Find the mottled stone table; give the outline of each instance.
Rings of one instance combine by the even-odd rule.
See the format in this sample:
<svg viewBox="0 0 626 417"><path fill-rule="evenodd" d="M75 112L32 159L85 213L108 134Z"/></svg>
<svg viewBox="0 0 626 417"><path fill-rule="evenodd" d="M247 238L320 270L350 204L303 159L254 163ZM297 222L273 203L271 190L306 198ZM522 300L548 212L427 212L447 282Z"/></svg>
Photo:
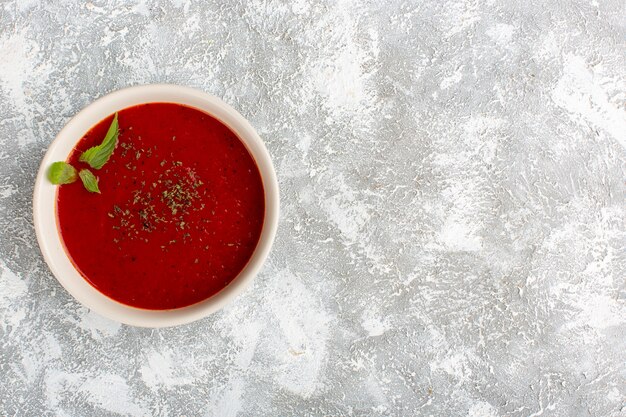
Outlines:
<svg viewBox="0 0 626 417"><path fill-rule="evenodd" d="M559 2L484 1L318 1L187 2L146 0L137 3L4 0L0 10L0 415L39 416L416 416L626 416L626 4L622 0ZM109 321L78 305L50 274L40 255L32 225L31 196L35 174L46 147L69 118L97 97L124 86L161 82L184 84L221 96L252 122L266 142L276 166L282 192L281 221L272 256L251 288L224 311L191 325L161 330L135 329Z"/></svg>

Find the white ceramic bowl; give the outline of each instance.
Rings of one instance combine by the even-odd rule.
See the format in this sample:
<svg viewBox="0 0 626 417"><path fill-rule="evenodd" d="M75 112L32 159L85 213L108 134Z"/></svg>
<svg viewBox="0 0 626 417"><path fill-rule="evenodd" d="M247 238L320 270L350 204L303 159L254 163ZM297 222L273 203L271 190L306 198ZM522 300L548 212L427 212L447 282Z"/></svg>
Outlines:
<svg viewBox="0 0 626 417"><path fill-rule="evenodd" d="M234 109L219 99L198 90L180 86L159 84L126 88L107 95L89 105L70 120L53 141L43 159L35 182L33 205L35 230L42 253L51 271L66 290L83 305L108 318L131 325L145 327L161 327L185 324L204 317L218 310L244 290L259 271L269 253L277 229L279 205L279 195L276 175L268 152L254 128ZM90 285L79 273L70 260L61 241L55 210L57 187L47 180L47 170L54 161L65 161L75 145L88 130L110 114L128 107L148 102L167 102L184 104L201 110L220 120L236 133L246 146L259 167L265 191L266 214L260 240L249 262L237 277L226 287L214 296L191 306L169 310L148 310L131 307L110 299Z"/></svg>

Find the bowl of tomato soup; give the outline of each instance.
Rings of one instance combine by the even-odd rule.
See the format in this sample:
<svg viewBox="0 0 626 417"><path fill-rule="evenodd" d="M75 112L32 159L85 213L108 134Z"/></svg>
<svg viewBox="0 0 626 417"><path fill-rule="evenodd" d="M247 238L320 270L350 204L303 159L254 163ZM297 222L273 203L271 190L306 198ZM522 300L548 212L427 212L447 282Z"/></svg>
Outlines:
<svg viewBox="0 0 626 417"><path fill-rule="evenodd" d="M243 290L257 274L268 255L276 232L279 206L276 175L268 152L256 131L237 111L219 99L194 89L172 85L149 85L123 89L100 98L72 118L51 144L42 162L36 181L34 195L34 222L38 241L45 259L55 277L80 303L106 317L131 325L146 327L163 327L191 322L218 310ZM54 163L63 163L66 182L56 186L49 180Z"/></svg>

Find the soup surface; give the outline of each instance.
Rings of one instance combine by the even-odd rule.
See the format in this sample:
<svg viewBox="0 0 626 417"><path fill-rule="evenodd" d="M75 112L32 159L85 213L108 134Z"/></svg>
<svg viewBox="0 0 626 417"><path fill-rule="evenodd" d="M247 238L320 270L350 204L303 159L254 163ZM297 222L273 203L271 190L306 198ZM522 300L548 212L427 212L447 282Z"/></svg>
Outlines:
<svg viewBox="0 0 626 417"><path fill-rule="evenodd" d="M79 182L58 187L57 214L61 236L69 256L84 278L98 290L114 300L132 306L148 309L171 309L191 305L212 296L231 282L247 264L259 241L265 214L264 190L258 167L244 145L232 131L218 120L196 109L173 103L148 103L118 111L120 133L116 149L107 163L99 170L91 170L99 179L100 194L89 193ZM112 121L113 114L92 128L77 144L67 161L79 169L89 167L78 161L82 152L101 143Z"/></svg>

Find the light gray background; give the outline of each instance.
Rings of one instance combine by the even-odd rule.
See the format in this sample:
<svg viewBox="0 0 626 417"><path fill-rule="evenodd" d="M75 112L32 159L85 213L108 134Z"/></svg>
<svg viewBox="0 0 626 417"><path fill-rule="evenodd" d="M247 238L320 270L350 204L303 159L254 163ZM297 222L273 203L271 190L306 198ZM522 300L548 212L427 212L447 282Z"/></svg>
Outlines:
<svg viewBox="0 0 626 417"><path fill-rule="evenodd" d="M625 1L528 2L428 1L418 2L276 1L224 2L144 1L137 2L0 1L0 415L47 416L292 416L626 416L626 48ZM73 115L96 98L124 86L159 82L177 83L198 88L223 98L252 122L266 142L276 166L282 192L282 216L274 249L264 269L250 289L222 312L189 326L155 331L120 326L81 307L57 283L42 260L31 223L31 196L36 170L49 142Z"/></svg>

